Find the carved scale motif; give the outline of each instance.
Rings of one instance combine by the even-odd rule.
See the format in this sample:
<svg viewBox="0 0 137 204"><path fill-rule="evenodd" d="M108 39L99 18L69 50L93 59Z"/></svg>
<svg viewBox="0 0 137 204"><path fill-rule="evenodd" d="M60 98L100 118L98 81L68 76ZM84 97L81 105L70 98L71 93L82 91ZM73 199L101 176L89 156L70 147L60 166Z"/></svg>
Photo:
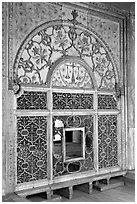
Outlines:
<svg viewBox="0 0 137 204"><path fill-rule="evenodd" d="M52 67L55 61L61 58L65 58L67 56L71 56L80 58L88 64L94 74L97 84L97 88L113 89L116 81L116 68L114 64L111 56L104 43L99 38L95 32L91 32L84 28L77 27L79 24L76 19L77 15L78 15L76 11L72 11L73 19L66 21L62 24L62 22L60 21L43 26L29 36L29 40L26 39L24 46L20 48L20 55L17 55L15 62L14 71L14 78L18 83L33 84L43 85L47 84L47 80L48 72ZM66 63L56 70L53 77L53 86L64 86L81 87L90 88L93 86L89 75L85 69L77 63L74 63L70 61L70 63Z"/></svg>
<svg viewBox="0 0 137 204"><path fill-rule="evenodd" d="M72 162L63 162L63 154L62 149L57 153L53 152L53 174L54 176L58 176L62 175L69 174L76 172L79 172L93 170L94 168L93 149L93 116L80 115L78 116L54 116L53 121L53 135L57 134L58 132L63 138L63 128L55 128L54 124L56 119L63 121L63 123L66 128L75 127L85 127L85 136L86 144L85 155L85 159L83 160ZM72 168L72 164L73 166L73 171ZM75 170L74 168L75 165Z"/></svg>

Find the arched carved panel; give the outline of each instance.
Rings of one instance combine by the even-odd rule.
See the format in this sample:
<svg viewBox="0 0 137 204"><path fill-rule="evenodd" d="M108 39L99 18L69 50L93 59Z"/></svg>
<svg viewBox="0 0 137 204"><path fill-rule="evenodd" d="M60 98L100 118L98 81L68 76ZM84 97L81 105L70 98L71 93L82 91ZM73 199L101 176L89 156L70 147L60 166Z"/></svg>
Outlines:
<svg viewBox="0 0 137 204"><path fill-rule="evenodd" d="M110 52L108 46L104 44L95 32L96 31L90 31L85 28L75 25L74 26L74 22L70 23L66 22L57 21L45 24L44 24L34 30L26 39L21 46L18 52L15 60L14 69L14 74L15 81L18 81L19 83L32 84L43 85L47 85L47 76L49 71L53 69L55 62L61 58L72 56L78 58L82 60L89 65L91 71L94 75L97 83L97 88L102 89L102 88L109 89L113 89L116 81L118 81L117 69L114 62ZM62 65L61 70L65 69L64 70L65 76L65 80L63 83L67 86L69 82L69 76L73 85L79 82L79 84L82 83L82 78L81 81L77 80L79 76L78 74L82 72L83 68L78 64L72 64L68 64ZM86 77L87 81L89 80L89 75L85 71L83 77ZM60 74L60 78L64 75L60 73L58 69L56 74ZM70 72L71 78L67 72L70 68ZM93 87L89 82L88 87ZM75 67L74 69L68 67ZM75 70L75 72L72 71Z"/></svg>
<svg viewBox="0 0 137 204"><path fill-rule="evenodd" d="M62 64L56 68L54 72L53 73L51 82L53 87L59 87L76 88L90 88L90 89L94 88L94 86L91 78L89 74L85 68L81 65L80 64L73 61L74 60L70 58L70 61Z"/></svg>

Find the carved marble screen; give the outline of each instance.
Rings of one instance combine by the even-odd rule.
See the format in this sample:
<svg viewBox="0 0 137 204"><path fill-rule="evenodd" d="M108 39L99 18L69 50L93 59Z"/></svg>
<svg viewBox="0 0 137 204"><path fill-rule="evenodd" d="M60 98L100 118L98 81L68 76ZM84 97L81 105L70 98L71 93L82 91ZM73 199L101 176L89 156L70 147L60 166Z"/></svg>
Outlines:
<svg viewBox="0 0 137 204"><path fill-rule="evenodd" d="M79 173L96 173L100 170L116 167L119 165L118 157L120 144L118 144L118 115L120 112L119 103L115 96L115 84L119 83L120 79L119 36L119 24L113 21L114 29L113 37L112 34L112 29L110 21L106 19L102 20L90 14L88 26L81 24L79 16L80 12L65 9L63 19L50 20L46 22L42 20L43 24L40 24L40 19L37 26L24 36L23 41L20 45L14 61L13 72L12 78L15 85L19 84L21 88L19 95L16 100L17 120L17 184L22 184L25 182L32 182L47 179L51 180L57 177ZM84 140L85 144L84 155L81 160L70 161L64 160L62 146L63 128L83 128ZM56 127L55 123L56 119L62 121L64 127ZM113 41L112 46L107 34L112 37ZM29 17L37 24L36 18L32 19L32 12ZM14 8L19 6L18 2ZM69 14L67 20L67 11ZM17 19L18 27L19 23Z"/></svg>
<svg viewBox="0 0 137 204"><path fill-rule="evenodd" d="M47 128L46 130L47 124L47 118L44 116L21 116L17 117L17 184L45 179L47 178Z"/></svg>
<svg viewBox="0 0 137 204"><path fill-rule="evenodd" d="M63 128L56 128L55 125L55 120L57 119L63 121L65 128L73 128L84 127L85 129L85 136L84 134L85 142L85 159L72 161L73 162L64 162L63 154L63 150L60 146L60 150L61 151L57 150L57 146L54 143L53 152L53 175L56 176L64 175L69 174L81 172L85 171L89 171L94 169L93 144L93 130L94 132L93 123L93 116L91 115L76 115L74 116L54 116L53 119L53 136L58 133L59 135L60 133L62 139L63 135ZM73 151L72 146L71 147L71 151Z"/></svg>
<svg viewBox="0 0 137 204"><path fill-rule="evenodd" d="M118 126L117 121L117 116L115 115L102 115L98 117L98 158L99 158L98 162L99 164L99 168L111 167L119 165L118 164L118 143L117 145L118 139L117 130Z"/></svg>

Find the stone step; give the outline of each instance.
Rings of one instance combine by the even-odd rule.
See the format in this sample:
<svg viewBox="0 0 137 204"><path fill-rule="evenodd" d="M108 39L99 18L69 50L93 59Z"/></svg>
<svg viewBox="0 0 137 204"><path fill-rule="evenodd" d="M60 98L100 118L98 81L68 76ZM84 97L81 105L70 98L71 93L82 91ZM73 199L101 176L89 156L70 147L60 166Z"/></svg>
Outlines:
<svg viewBox="0 0 137 204"><path fill-rule="evenodd" d="M124 186L124 181L122 179L112 178L114 179L110 179L109 183L106 182L106 183L101 182L101 181L94 184L93 183L93 188L94 188L100 191L103 191L114 188Z"/></svg>
<svg viewBox="0 0 137 204"><path fill-rule="evenodd" d="M41 202L61 202L62 198L62 197L58 195L54 195L54 194L50 197L52 198L48 200L44 200Z"/></svg>
<svg viewBox="0 0 137 204"><path fill-rule="evenodd" d="M48 186L44 186L44 185L40 187L31 188L29 189L19 190L21 191L16 191L16 194L21 197L26 197L30 195L39 194L37 193L42 193L46 192L46 193L50 192L50 190Z"/></svg>
<svg viewBox="0 0 137 204"><path fill-rule="evenodd" d="M54 194L51 195L50 198L48 197L46 193L40 193L36 194L27 196L27 198L29 201L30 202L61 202L62 198L61 196Z"/></svg>
<svg viewBox="0 0 137 204"><path fill-rule="evenodd" d="M55 190L54 192L58 195L65 197L69 199L72 199L73 195L73 186L69 186L71 187L67 187Z"/></svg>

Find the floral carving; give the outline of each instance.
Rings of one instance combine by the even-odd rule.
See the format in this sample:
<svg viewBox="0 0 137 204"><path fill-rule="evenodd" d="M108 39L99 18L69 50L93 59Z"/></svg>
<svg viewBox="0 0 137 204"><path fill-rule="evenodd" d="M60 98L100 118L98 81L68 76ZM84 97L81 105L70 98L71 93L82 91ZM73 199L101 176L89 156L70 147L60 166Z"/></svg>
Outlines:
<svg viewBox="0 0 137 204"><path fill-rule="evenodd" d="M48 71L52 68L52 64L58 59L69 55L73 55L79 57L83 60L90 66L91 70L94 74L97 82L97 87L100 88L113 89L115 84L115 75L118 73L114 73L114 69L116 70L110 56L108 52L102 43L97 38L87 31L83 31L82 28L77 28L73 26L59 24L47 27L45 27L38 32L30 39L22 53L17 67L18 75L19 82L24 83L37 84L41 85L43 84L47 84L47 77ZM82 67L75 63L70 62L57 69L52 80L52 85L55 86L78 87L89 88L93 88L94 86L90 77L90 74L86 71Z"/></svg>
<svg viewBox="0 0 137 204"><path fill-rule="evenodd" d="M114 76L114 72L111 70L107 70L105 75L107 80L109 80L113 78Z"/></svg>
<svg viewBox="0 0 137 204"><path fill-rule="evenodd" d="M94 61L96 65L95 64L95 69L99 74L100 76L104 76L108 68L109 61L108 60L106 55L104 54L100 55L102 54L97 54L94 59Z"/></svg>
<svg viewBox="0 0 137 204"><path fill-rule="evenodd" d="M50 47L44 45L43 43L39 44L35 42L32 42L32 45L30 49L28 49L28 52L33 59L34 61L35 59L36 64L39 65L40 65L40 70L44 64L45 66L45 63L47 63L49 55L50 55Z"/></svg>
<svg viewBox="0 0 137 204"><path fill-rule="evenodd" d="M70 41L68 37L68 35L66 31L63 27L64 26L55 26L53 30L54 35L53 39L54 43L54 49L62 51L63 54L67 53L65 51L65 50L69 45L69 41Z"/></svg>
<svg viewBox="0 0 137 204"><path fill-rule="evenodd" d="M20 69L23 68L23 70L27 72L31 72L33 69L33 63L29 60L27 60L23 61L23 58L21 58L19 64L18 68Z"/></svg>
<svg viewBox="0 0 137 204"><path fill-rule="evenodd" d="M81 33L76 43L76 47L79 51L80 54L90 54L91 48L91 36L87 33Z"/></svg>
<svg viewBox="0 0 137 204"><path fill-rule="evenodd" d="M46 30L42 30L42 31L38 33L38 36L41 36L41 42L42 44L47 46L51 46L51 38L46 32Z"/></svg>
<svg viewBox="0 0 137 204"><path fill-rule="evenodd" d="M57 32L56 30L55 41L55 45L60 45L58 46L64 48L68 41L66 36L61 30L60 28Z"/></svg>

